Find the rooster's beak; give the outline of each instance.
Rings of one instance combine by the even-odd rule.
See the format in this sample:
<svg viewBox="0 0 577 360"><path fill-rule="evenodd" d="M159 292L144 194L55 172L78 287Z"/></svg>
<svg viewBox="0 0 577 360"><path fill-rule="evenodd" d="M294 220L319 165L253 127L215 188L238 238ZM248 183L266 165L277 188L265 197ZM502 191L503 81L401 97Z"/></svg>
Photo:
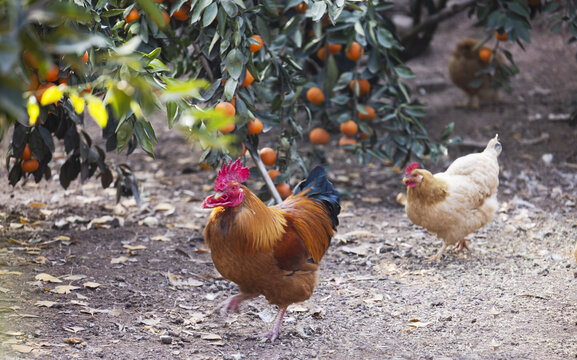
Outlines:
<svg viewBox="0 0 577 360"><path fill-rule="evenodd" d="M221 192L217 192L213 195L213 199L216 200L220 199L223 195L223 193Z"/></svg>

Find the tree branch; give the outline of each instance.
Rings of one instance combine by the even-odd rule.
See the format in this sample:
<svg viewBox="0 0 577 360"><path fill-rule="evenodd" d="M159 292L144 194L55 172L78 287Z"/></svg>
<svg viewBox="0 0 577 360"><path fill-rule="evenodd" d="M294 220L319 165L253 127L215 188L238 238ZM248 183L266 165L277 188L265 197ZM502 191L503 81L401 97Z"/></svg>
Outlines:
<svg viewBox="0 0 577 360"><path fill-rule="evenodd" d="M429 17L423 22L418 25L412 29L401 39L401 43L403 43L409 39L417 35L421 32L429 27L445 20L467 9L475 4L477 2L474 0L468 0L463 2L454 4L435 14Z"/></svg>

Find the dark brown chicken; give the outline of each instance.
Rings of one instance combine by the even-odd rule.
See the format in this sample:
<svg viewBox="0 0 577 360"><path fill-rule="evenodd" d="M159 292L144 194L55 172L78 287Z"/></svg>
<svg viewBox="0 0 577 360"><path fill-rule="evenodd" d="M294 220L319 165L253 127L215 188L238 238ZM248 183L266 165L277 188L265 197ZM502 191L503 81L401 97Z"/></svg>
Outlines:
<svg viewBox="0 0 577 360"><path fill-rule="evenodd" d="M326 251L338 223L338 215L340 211L339 196L322 167L317 167L310 172L309 176L295 187L292 195L278 205L268 207L242 183L246 181L250 171L239 160L228 165L224 165L215 182L216 194L208 197L203 204L203 208L214 208L204 231L205 242L210 249L214 265L223 277L238 284L240 292L220 305L222 315L232 311L238 312L240 303L263 294L270 303L278 306L279 310L273 330L263 335L273 341L278 337L284 314L290 304L307 300L312 294L317 282L319 263Z"/></svg>
<svg viewBox="0 0 577 360"><path fill-rule="evenodd" d="M478 109L481 101L494 100L497 95L497 91L491 87L491 81L493 77L490 73L483 72L489 67L489 63L485 62L479 55L479 51L482 47L477 48L478 44L478 40L470 38L465 38L459 42L450 57L448 64L449 75L452 82L458 87L464 91L467 97L463 103L459 103L458 106L470 107ZM501 56L498 55L493 57L493 61L502 62Z"/></svg>

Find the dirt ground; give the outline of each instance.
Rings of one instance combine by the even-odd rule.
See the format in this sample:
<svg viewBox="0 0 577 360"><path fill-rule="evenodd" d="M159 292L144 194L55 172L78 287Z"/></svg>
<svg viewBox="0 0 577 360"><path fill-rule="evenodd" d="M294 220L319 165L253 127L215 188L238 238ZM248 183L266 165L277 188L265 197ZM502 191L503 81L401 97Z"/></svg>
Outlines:
<svg viewBox="0 0 577 360"><path fill-rule="evenodd" d="M245 303L240 314L222 318L212 312L217 304L237 291L235 286L219 278L203 245L202 230L209 214L200 208L201 200L210 193L215 172L196 170L196 157L176 132L165 131L158 120L160 142L155 161L141 154L125 159L133 165L141 182L143 203L139 209L129 198L116 205L113 190L102 190L98 182L75 183L65 191L54 181L9 188L4 168L0 172L0 186L7 188L0 196L0 355L7 359L524 359L565 359L577 357L577 268L571 251L577 238L576 206L577 198L577 130L566 121L550 121L550 115L566 114L577 88L575 46L566 47L567 34L549 36L545 24L539 24L525 53L510 44L522 72L513 82L513 95L502 95L498 103L473 111L453 106L464 95L449 83L446 68L448 54L460 36L479 36L465 15L443 24L426 55L409 63L418 75L413 84L420 100L428 105L427 126L435 137L448 122L455 122L456 134L464 138L465 145L450 148L449 157L437 164L428 164L433 171L443 170L453 158L475 150L498 132L502 140L500 210L495 220L471 236L472 253L449 253L439 264L426 261L442 244L431 235L411 223L394 197L403 190L399 175L378 163L360 166L336 150L329 158L329 174L343 194L339 231L322 263L318 287L310 300L290 306L279 338L273 345L254 336L269 329L275 310L261 298Z"/></svg>

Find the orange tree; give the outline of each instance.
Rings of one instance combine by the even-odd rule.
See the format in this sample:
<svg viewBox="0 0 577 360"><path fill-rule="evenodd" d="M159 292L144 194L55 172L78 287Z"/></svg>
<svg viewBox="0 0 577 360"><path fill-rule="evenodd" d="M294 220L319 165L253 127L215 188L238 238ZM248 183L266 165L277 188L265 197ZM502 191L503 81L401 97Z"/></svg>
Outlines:
<svg viewBox="0 0 577 360"><path fill-rule="evenodd" d="M260 131L273 129L273 139L266 137L278 157L275 164L283 172L273 180L278 184L287 182L292 164L304 169L321 156L318 145L306 154L298 144L309 139L309 130L319 127L334 133L347 129L337 143L361 161L374 157L393 165L401 165L412 157L436 159L450 142L451 125L437 142L430 140L422 121L426 109L413 96L404 80L415 76L403 61L416 53L412 39L430 39L432 35L421 37L418 32L434 31L435 24L460 11L468 10L487 31L486 42L497 33L522 46L529 41L530 18L543 11L562 23L575 35L575 9L570 1L564 6L553 1L497 0L467 1L447 9L447 1L420 0L410 3L414 19L418 19L408 37L400 37L392 20L395 3L382 0L357 1L289 0L172 0L28 1L6 0L0 12L2 39L0 73L0 119L3 123L2 131L13 126L12 141L8 156L9 180L12 185L32 175L36 181L49 176L56 139L63 141L67 159L59 171L60 182L65 187L79 176L84 180L97 174L106 188L115 180L120 194L136 190L127 165L115 165L116 180L105 158L105 151L132 152L139 146L152 157L156 136L148 119L154 112L163 109L170 127L179 124L193 140L206 150L200 160L214 166L226 157L239 155L246 145L264 175L267 171L257 155ZM502 51L509 60L508 65L491 62L485 71L499 74L497 86L507 86L507 79L516 72L511 53ZM85 120L93 118L100 127L106 142L105 149L96 146L85 129ZM233 106L235 126L230 125L232 118L223 112L210 110L223 102ZM23 156L28 145L31 157ZM430 17L419 16L425 9Z"/></svg>

